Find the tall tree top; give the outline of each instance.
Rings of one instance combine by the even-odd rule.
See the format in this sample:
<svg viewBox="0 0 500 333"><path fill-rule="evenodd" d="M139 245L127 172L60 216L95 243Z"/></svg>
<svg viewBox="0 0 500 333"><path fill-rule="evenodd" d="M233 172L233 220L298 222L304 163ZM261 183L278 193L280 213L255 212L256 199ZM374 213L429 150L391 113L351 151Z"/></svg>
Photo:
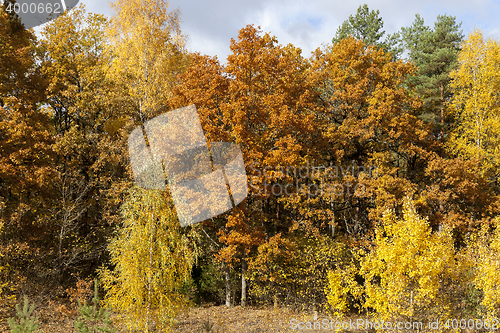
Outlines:
<svg viewBox="0 0 500 333"><path fill-rule="evenodd" d="M423 19L417 14L412 26L401 28L401 41L410 61L414 62L418 69L416 76L409 78L409 82L414 85L417 92L424 102L421 118L436 125L435 129L439 132L439 136L444 140L445 131L448 126L445 114L445 103L451 96L451 91L447 88L450 80L449 73L457 66L457 57L463 37L460 27L462 23L457 23L455 17L446 15L438 15L433 29L425 25Z"/></svg>
<svg viewBox="0 0 500 333"><path fill-rule="evenodd" d="M377 45L381 44L379 41L385 33L383 30L383 21L379 14L379 10L369 10L368 6L365 4L357 9L356 15L350 15L348 20L344 21L337 31L335 36L332 41L334 43L340 42L340 40L347 38L349 35L357 39L361 40L368 45Z"/></svg>
<svg viewBox="0 0 500 333"><path fill-rule="evenodd" d="M382 38L385 34L383 27L383 21L379 14L379 10L370 10L366 4L364 4L357 9L357 12L354 16L350 15L348 20L344 21L337 31L335 36L332 40L333 43L337 43L350 36L359 40L361 40L367 45L373 45L384 50L384 52L391 52L393 60L398 59L402 50L399 48L399 34L388 34L383 41Z"/></svg>
<svg viewBox="0 0 500 333"><path fill-rule="evenodd" d="M179 26L180 14L178 10L169 11L169 4L167 0L118 0L111 4L114 14L111 18L108 34L110 41L110 51L114 56L113 64L110 71L110 77L117 82L121 82L126 92L128 102L132 104L135 109L134 113L139 117L142 122L164 112L165 100L169 96L171 88L176 84L176 75L181 72L184 67L185 53L184 45L185 41Z"/></svg>
<svg viewBox="0 0 500 333"><path fill-rule="evenodd" d="M5 8L10 1L0 5L0 107L4 106L7 97L13 97L33 101L41 99L40 93L44 90L41 87L41 77L36 69L36 58L35 50L32 46L36 43L36 37L30 30L26 30L19 18L14 12L9 13Z"/></svg>

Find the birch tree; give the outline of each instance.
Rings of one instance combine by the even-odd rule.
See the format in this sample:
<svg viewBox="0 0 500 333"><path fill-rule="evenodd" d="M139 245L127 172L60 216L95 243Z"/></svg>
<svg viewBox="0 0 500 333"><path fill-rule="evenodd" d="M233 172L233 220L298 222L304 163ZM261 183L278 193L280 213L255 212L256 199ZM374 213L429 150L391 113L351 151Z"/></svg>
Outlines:
<svg viewBox="0 0 500 333"><path fill-rule="evenodd" d="M176 217L172 202L164 192L153 190L146 190L135 187L130 190L128 199L122 207L123 224L108 246L110 252L113 269L102 269L101 274L104 288L107 292L105 300L106 305L117 311L129 329L139 329L145 332L151 332L155 329L161 329L167 331L172 328L176 316L185 304L183 296L179 293L179 289L183 282L189 278L195 257L195 248L189 237L180 232L180 225Z"/></svg>
<svg viewBox="0 0 500 333"><path fill-rule="evenodd" d="M450 104L450 111L455 120L454 127L447 145L450 152L464 158L477 158L483 160L483 172L498 177L498 168L500 164L500 93L500 44L494 40L485 40L480 30L473 31L464 43L458 57L459 67L451 75L452 79L451 86L453 94Z"/></svg>
<svg viewBox="0 0 500 333"><path fill-rule="evenodd" d="M165 103L175 82L177 74L181 72L184 67L185 59L184 45L185 41L179 26L180 14L177 10L172 11L168 10L169 3L165 0L118 0L110 5L114 12L108 32L110 50L114 55L114 59L108 74L116 81L121 83L117 97L129 108L133 117L142 123L165 111Z"/></svg>

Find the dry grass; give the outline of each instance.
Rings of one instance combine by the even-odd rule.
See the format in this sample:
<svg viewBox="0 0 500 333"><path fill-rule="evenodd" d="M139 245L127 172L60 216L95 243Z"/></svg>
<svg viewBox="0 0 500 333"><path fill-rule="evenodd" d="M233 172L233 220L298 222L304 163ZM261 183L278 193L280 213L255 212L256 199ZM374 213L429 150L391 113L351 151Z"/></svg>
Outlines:
<svg viewBox="0 0 500 333"><path fill-rule="evenodd" d="M320 322L325 319L329 320L333 319L324 315L318 314L316 318L314 312L306 311L298 311L287 308L276 308L272 307L258 308L249 307L243 308L239 306L228 308L224 306L211 306L191 309L188 314L179 318L179 322L173 332L186 333L210 332L223 333L229 332L248 333L267 332L271 333L292 332L302 331L304 330L291 329L290 321L294 319L301 322ZM306 330L308 332L323 332L327 331L334 332L335 330L316 329ZM359 331L340 330L343 332L363 332ZM351 320L357 320L353 316Z"/></svg>
<svg viewBox="0 0 500 333"><path fill-rule="evenodd" d="M335 322L335 319L323 314L317 314L316 319L314 312L304 310L300 311L284 307L275 308L271 306L262 308L250 307L243 308L239 306L228 308L224 306L207 306L193 308L179 317L172 332L179 333L228 333L232 332L243 333L254 333L261 332L265 333L300 332L305 331L310 332L337 332L335 329L305 329L292 329L290 322L293 319L303 323L320 323L324 320ZM41 332L48 333L77 333L73 327L73 320L77 318L76 311L67 309L69 302L63 303L50 302L44 305L38 303L34 314L40 318ZM6 318L14 314L11 309L0 309L2 317L0 323L0 332L10 332L6 323ZM338 332L357 333L376 332L373 330L344 328L337 331ZM351 320L354 324L357 319L366 317L353 315L338 322L347 322ZM125 333L129 331L116 323L116 333ZM474 330L464 330L463 333L470 333Z"/></svg>
<svg viewBox="0 0 500 333"><path fill-rule="evenodd" d="M297 314L287 309L261 308L243 308L239 306L228 308L224 306L211 306L213 307L191 309L188 315L183 316L179 318L179 322L176 326L175 331L180 333L197 332L287 332L289 320L297 317Z"/></svg>
<svg viewBox="0 0 500 333"><path fill-rule="evenodd" d="M262 307L264 308L249 307L243 308L239 306L228 308L224 306L193 307L186 313L180 316L172 332L181 333L201 333L210 332L217 333L236 332L241 333L264 332L274 333L281 332L298 332L290 329L290 320L294 319L305 322L314 320L314 313L309 311L299 311L286 308ZM39 317L41 331L49 333L76 333L72 322L78 317L76 312L69 302L60 303L52 302L45 304L36 303L35 315ZM0 332L10 332L5 319L15 314L11 309L0 309L2 316L0 323ZM117 330L117 333L124 333L128 331L123 328ZM307 332L325 332L325 330L307 330ZM318 315L317 320L328 318L323 315Z"/></svg>

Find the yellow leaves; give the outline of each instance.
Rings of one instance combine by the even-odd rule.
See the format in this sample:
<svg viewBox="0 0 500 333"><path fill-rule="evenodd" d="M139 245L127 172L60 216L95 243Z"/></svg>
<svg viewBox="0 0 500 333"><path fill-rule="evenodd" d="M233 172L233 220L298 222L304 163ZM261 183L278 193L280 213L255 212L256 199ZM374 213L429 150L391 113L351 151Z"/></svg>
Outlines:
<svg viewBox="0 0 500 333"><path fill-rule="evenodd" d="M327 283L325 286L325 292L329 306L330 306L333 314L340 317L342 316L350 310L352 299L359 300L363 293L363 287L357 283L354 276L358 273L358 269L353 261L347 265L328 272L327 279Z"/></svg>
<svg viewBox="0 0 500 333"><path fill-rule="evenodd" d="M462 45L462 49L458 57L459 68L450 74L452 80L450 85L453 92L453 97L449 104L449 110L456 122L447 145L449 151L461 157L468 158L481 158L483 163L483 171L487 174L495 173L500 165L499 149L500 143L500 97L497 93L500 89L500 42L490 39L485 41L480 30L474 30Z"/></svg>
<svg viewBox="0 0 500 333"><path fill-rule="evenodd" d="M328 274L328 288L326 291L327 296L327 300L329 304L334 310L334 315L339 316L347 312L348 308L348 304L345 296L348 294L349 289L342 285L342 278L343 274L339 271L330 271Z"/></svg>
<svg viewBox="0 0 500 333"><path fill-rule="evenodd" d="M463 259L471 270L473 272L471 276L471 281L477 289L482 291L483 295L481 302L484 312L480 314L490 319L494 318L498 319L500 315L500 277L499 273L500 269L500 228L496 219L497 225L494 232L489 232L490 227L484 226L478 234L472 235L467 244L468 248L463 255Z"/></svg>
<svg viewBox="0 0 500 333"><path fill-rule="evenodd" d="M251 286L250 293L257 298L265 297L269 299L275 294L287 295L288 302L293 303L314 302L323 304L325 295L323 290L327 280L327 269L331 267L345 268L344 262L349 254L346 246L340 242L334 241L325 237L316 238L312 237L304 239L290 237L284 238L281 234L277 234L259 247L257 256L249 260L249 269Z"/></svg>
<svg viewBox="0 0 500 333"><path fill-rule="evenodd" d="M461 275L461 268L455 262L455 254L452 237L448 230L433 233L426 219L420 217L417 213L412 200L406 199L403 206L403 215L401 219L397 218L394 211L387 210L377 231L372 250L360 258L361 265L359 270L352 270L355 266L351 265L351 272L333 271L329 273L329 285L326 291L329 302L335 311L342 312L347 308L346 295L350 293L356 296L364 308L373 309L379 318L385 320L403 320L436 317L443 319L450 315L452 296L447 294L445 286L451 283L457 284ZM354 282L354 274L359 274L365 279L362 287Z"/></svg>
<svg viewBox="0 0 500 333"><path fill-rule="evenodd" d="M168 11L168 2L164 0L119 0L111 4L115 14L111 20L108 36L110 40L109 51L115 56L109 74L114 80L122 85L124 90L123 94L135 107L138 120L144 121L161 113L161 109L166 103L166 99L170 97L172 88L176 82L176 75L181 72L185 63L184 46L184 38L180 32L178 11Z"/></svg>
<svg viewBox="0 0 500 333"><path fill-rule="evenodd" d="M108 247L111 257L111 261L114 266L113 270L106 269L101 270L101 276L107 291L105 303L112 308L118 311L129 328L138 328L146 332L150 330L154 321L160 327L168 330L172 325L174 319L185 303L179 292L180 285L189 277L196 255L195 249L186 236L181 234L180 226L174 212L172 204L164 193L157 191L132 188L128 199L122 208L124 223L117 236L110 242Z"/></svg>

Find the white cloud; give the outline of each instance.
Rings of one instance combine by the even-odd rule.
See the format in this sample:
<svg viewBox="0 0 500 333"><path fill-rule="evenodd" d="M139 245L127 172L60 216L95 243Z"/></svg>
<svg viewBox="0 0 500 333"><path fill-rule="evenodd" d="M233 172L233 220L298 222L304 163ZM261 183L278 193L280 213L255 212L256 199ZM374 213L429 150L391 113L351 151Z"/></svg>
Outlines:
<svg viewBox="0 0 500 333"><path fill-rule="evenodd" d="M303 54L308 57L310 52L325 43L329 43L342 22L355 12L360 5L366 3L370 9L379 10L384 23L384 29L388 34L397 31L403 26L410 26L418 12L428 25L432 25L439 14L446 14L456 16L458 22L463 21L462 28L465 35L475 27L483 28L486 36L500 38L500 2L496 0L429 0L404 2L393 0L367 0L360 2L353 2L342 0L275 0L233 1L216 0L210 1L188 0L171 0L171 9L179 8L182 14L181 28L188 37L189 50L211 55L216 55L223 63L230 52L230 38L236 38L239 30L249 24L261 25L262 30L276 36L281 44L291 43L303 49ZM100 0L82 0L88 11L109 15L110 11L107 4Z"/></svg>

